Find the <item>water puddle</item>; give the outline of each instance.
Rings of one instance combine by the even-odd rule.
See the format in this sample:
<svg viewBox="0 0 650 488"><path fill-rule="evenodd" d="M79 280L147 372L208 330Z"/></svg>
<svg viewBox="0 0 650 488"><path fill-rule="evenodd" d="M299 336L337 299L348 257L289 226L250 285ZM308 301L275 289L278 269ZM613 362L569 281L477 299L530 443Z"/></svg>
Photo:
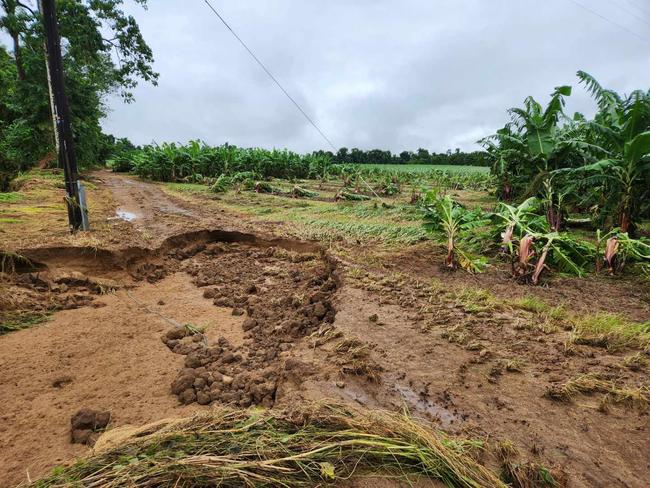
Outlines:
<svg viewBox="0 0 650 488"><path fill-rule="evenodd" d="M134 213L118 209L116 212L117 217L128 222L130 222L136 219L136 215Z"/></svg>
<svg viewBox="0 0 650 488"><path fill-rule="evenodd" d="M461 420L456 414L441 406L436 404L424 397L418 394L410 388L404 385L395 384L395 390L399 392L405 402L414 407L416 411L423 412L439 420L443 428L448 428L452 423Z"/></svg>

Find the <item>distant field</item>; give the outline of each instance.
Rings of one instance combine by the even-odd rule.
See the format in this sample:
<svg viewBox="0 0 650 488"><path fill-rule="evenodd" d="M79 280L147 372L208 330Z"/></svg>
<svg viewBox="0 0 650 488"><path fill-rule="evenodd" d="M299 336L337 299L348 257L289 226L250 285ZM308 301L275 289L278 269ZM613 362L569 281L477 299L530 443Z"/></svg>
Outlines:
<svg viewBox="0 0 650 488"><path fill-rule="evenodd" d="M434 165L412 164L358 164L357 166L364 168L378 168L397 171L414 173L415 172L427 172L433 170L445 171L451 173L469 172L484 173L489 173L490 167L450 165Z"/></svg>

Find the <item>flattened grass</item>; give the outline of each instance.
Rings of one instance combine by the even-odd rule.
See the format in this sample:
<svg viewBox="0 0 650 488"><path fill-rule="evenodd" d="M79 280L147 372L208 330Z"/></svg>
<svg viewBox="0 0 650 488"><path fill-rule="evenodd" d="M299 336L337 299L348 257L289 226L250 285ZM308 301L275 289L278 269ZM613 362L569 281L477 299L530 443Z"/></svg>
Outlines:
<svg viewBox="0 0 650 488"><path fill-rule="evenodd" d="M570 401L576 396L582 394L603 393L607 402L626 404L630 406L636 406L643 408L647 407L650 402L650 387L646 385L637 387L631 387L617 384L616 381L606 378L596 373L586 373L573 378L560 385L554 386L548 389L545 395L551 399L565 401Z"/></svg>
<svg viewBox="0 0 650 488"><path fill-rule="evenodd" d="M363 169L369 169L371 168L408 173L424 173L432 171L442 171L450 173L474 173L485 174L489 173L490 169L489 167L462 165L440 165L418 164L364 164L366 163L354 165Z"/></svg>
<svg viewBox="0 0 650 488"><path fill-rule="evenodd" d="M262 221L284 222L293 226L297 238L326 241L355 240L362 242L380 241L390 245L409 244L428 239L427 233L420 224L420 216L415 207L409 205L397 204L391 207L384 207L372 202L344 203L339 202L297 199L245 191L241 193L227 192L220 197L219 206L250 215ZM163 187L173 192L195 195L202 193L208 193L204 185L172 183L166 183Z"/></svg>
<svg viewBox="0 0 650 488"><path fill-rule="evenodd" d="M69 467L56 469L53 474L30 485L39 488L69 486L92 486L115 487L119 486L230 487L278 487L321 486L364 474L378 474L405 480L419 476L439 480L449 487L476 488L507 487L492 471L478 463L471 453L483 445L475 441L457 441L426 429L405 415L374 411L364 411L337 405L309 404L298 410L244 410L221 407L189 418L157 423L134 432L125 439L115 432L115 443Z"/></svg>

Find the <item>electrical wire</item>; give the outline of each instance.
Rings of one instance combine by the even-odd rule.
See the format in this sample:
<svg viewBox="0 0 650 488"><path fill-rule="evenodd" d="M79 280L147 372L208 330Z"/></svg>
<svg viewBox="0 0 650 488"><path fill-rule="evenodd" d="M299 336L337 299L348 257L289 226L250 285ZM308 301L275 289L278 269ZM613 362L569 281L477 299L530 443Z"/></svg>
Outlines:
<svg viewBox="0 0 650 488"><path fill-rule="evenodd" d="M646 8L642 7L636 3L631 0L625 0L627 3L635 7L639 10L643 12L648 15L650 15L650 11L645 9Z"/></svg>
<svg viewBox="0 0 650 488"><path fill-rule="evenodd" d="M640 21L645 23L650 26L650 21L647 19L638 15L633 11L631 10L619 3L614 2L618 4L620 9L636 19Z"/></svg>
<svg viewBox="0 0 650 488"><path fill-rule="evenodd" d="M584 5L576 0L568 0L583 9L588 11L609 23L610 23L627 32L642 41L650 44L650 39L643 36L614 21L592 9Z"/></svg>
<svg viewBox="0 0 650 488"><path fill-rule="evenodd" d="M225 20L211 4L208 0L203 0L207 5L232 34L246 50L257 63L296 107L302 114L305 118L318 132L334 151L336 152L337 148L318 126L309 116L292 96L288 92L269 70L253 52Z"/></svg>

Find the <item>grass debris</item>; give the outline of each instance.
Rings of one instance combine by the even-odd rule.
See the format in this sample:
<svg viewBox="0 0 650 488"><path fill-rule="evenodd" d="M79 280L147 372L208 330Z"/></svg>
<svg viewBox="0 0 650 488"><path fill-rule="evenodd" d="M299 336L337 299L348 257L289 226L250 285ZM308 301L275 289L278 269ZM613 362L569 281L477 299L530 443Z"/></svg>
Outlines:
<svg viewBox="0 0 650 488"><path fill-rule="evenodd" d="M0 336L12 332L29 328L47 321L50 315L49 313L45 312L6 311L8 312L0 313Z"/></svg>
<svg viewBox="0 0 650 488"><path fill-rule="evenodd" d="M454 300L457 306L461 308L467 313L476 313L496 311L503 309L503 304L491 293L487 290L479 288L464 287L458 290L452 290L449 294Z"/></svg>
<svg viewBox="0 0 650 488"><path fill-rule="evenodd" d="M228 487L275 487L320 486L351 478L356 475L379 474L405 480L416 475L442 481L446 486L466 488L507 487L492 471L478 463L472 455L483 446L479 441L458 441L426 429L406 415L379 411L362 411L351 407L321 403L307 405L297 410L245 410L222 407L187 418L155 423L121 437L118 432L113 443L108 442L103 450L101 437L95 454L79 460L71 466L56 469L51 475L29 485L33 487L90 486L115 487L121 486Z"/></svg>
<svg viewBox="0 0 650 488"><path fill-rule="evenodd" d="M622 404L643 408L647 407L650 402L650 386L646 385L636 387L620 386L613 380L604 377L596 373L586 373L575 377L560 385L555 385L551 387L546 391L545 396L550 399L564 401L569 401L579 394L584 394L601 393L605 394L605 401L609 403Z"/></svg>
<svg viewBox="0 0 650 488"><path fill-rule="evenodd" d="M566 486L566 481L558 476L554 476L549 469L537 463L520 461L520 453L512 443L508 441L503 441L499 443L497 450L497 455L501 463L502 468L501 479L505 481L508 485L514 488L525 488L562 487Z"/></svg>
<svg viewBox="0 0 650 488"><path fill-rule="evenodd" d="M625 357L623 361L623 365L629 369L633 371L638 371L643 369L647 364L647 358L645 353L641 352L636 353Z"/></svg>

